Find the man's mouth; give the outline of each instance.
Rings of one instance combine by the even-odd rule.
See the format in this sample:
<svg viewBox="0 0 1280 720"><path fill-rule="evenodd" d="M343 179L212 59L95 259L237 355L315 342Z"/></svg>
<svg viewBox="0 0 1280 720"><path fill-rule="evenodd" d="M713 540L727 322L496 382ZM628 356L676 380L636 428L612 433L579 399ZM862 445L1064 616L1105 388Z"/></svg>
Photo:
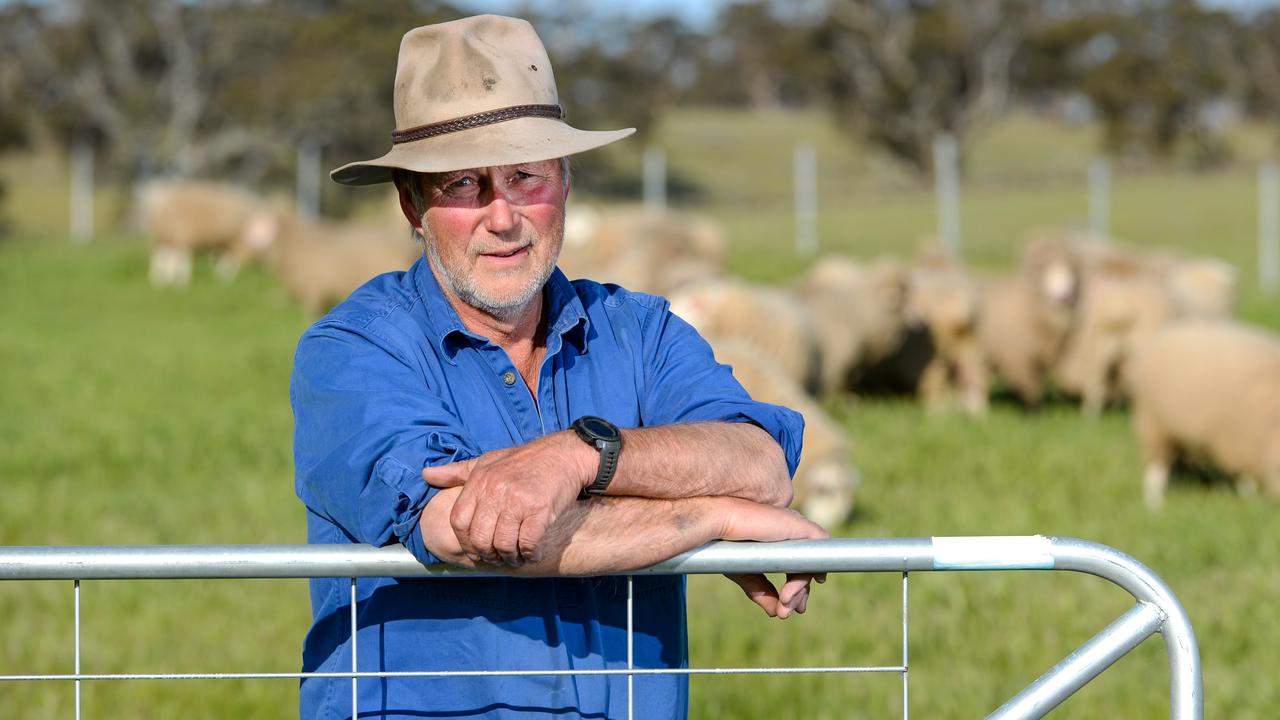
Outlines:
<svg viewBox="0 0 1280 720"><path fill-rule="evenodd" d="M526 245L513 248L504 248L480 254L484 256L496 258L511 258L527 251L530 246Z"/></svg>

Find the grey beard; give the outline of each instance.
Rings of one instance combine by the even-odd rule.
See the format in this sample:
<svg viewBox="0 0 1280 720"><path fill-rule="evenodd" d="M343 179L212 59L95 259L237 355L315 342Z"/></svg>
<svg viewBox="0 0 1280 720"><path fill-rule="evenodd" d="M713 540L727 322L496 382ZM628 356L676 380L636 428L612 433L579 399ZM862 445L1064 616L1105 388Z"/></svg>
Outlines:
<svg viewBox="0 0 1280 720"><path fill-rule="evenodd" d="M473 277L466 277L455 273L442 261L434 237L424 232L424 241L431 264L437 271L439 276L460 299L469 306L481 311L503 322L513 322L533 298L537 296L555 269L554 262L543 268L539 268L537 272L515 296L498 297L487 294L476 284Z"/></svg>

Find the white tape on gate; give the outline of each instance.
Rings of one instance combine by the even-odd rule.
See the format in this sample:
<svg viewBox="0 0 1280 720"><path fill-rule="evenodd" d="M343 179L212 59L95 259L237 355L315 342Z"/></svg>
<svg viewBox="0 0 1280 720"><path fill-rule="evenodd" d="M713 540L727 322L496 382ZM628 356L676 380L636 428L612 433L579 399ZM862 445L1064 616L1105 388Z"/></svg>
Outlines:
<svg viewBox="0 0 1280 720"><path fill-rule="evenodd" d="M935 570L1053 570L1055 565L1052 549L1052 540L1044 535L1025 536L935 537L931 538L933 553L933 566Z"/></svg>

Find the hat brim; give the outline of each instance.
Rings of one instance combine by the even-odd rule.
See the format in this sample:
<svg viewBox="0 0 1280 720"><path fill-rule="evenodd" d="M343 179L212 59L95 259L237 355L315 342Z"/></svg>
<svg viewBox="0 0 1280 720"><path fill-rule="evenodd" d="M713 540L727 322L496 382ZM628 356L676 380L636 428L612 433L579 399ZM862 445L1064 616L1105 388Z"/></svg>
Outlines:
<svg viewBox="0 0 1280 720"><path fill-rule="evenodd" d="M396 145L381 158L348 164L331 171L331 179L341 184L362 186L390 182L394 168L420 172L443 172L554 159L594 149L620 140L634 133L635 128L607 131L585 131L574 128L559 120L531 117L517 119Z"/></svg>

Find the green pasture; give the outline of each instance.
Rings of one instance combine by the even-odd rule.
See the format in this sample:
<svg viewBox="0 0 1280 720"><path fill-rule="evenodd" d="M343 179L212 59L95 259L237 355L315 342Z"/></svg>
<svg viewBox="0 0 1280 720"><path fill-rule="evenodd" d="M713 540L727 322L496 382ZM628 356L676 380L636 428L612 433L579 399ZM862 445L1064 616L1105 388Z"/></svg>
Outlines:
<svg viewBox="0 0 1280 720"><path fill-rule="evenodd" d="M159 291L147 285L145 244L129 232L108 233L79 248L64 237L65 197L56 161L29 158L0 166L10 185L8 212L17 232L0 238L0 545L303 542L303 511L293 494L287 385L293 347L307 320L265 272L255 267L227 286L201 261L190 289ZM1064 403L1032 416L999 402L985 421L926 413L910 401L842 399L828 404L854 437L854 458L864 476L856 516L837 534L856 537L1039 533L1082 537L1118 547L1153 567L1181 597L1198 633L1205 674L1206 718L1273 718L1280 707L1280 531L1280 502L1264 497L1240 497L1227 487L1184 481L1172 488L1164 512L1151 515L1141 504L1139 458L1122 410L1088 421ZM734 272L762 281L784 281L808 263L791 252L789 153L798 136L817 143L822 173L820 236L824 250L908 255L934 225L933 197L882 160L844 141L816 115L783 114L750 118L688 110L658 129L674 171L704 190L701 207L725 222ZM920 573L910 576L911 715L924 718L981 718L1129 607L1127 594L1091 576L1050 573ZM85 672L296 672L309 616L305 581L91 582L82 583ZM768 620L721 577L690 580L692 662L695 666L892 665L901 662L901 575L838 575L816 590L806 615L782 622ZM962 192L966 254L987 272L1009 267L1021 235L1031 228L1084 224L1087 214L1084 174L1093 131L1016 118L984 134L969 157L971 179ZM1244 317L1280 329L1280 307L1255 291L1253 265L1255 190L1250 159L1265 145L1254 132L1239 140L1239 165L1208 175L1117 169L1112 220L1117 234L1135 242L1216 254L1241 267ZM902 686L898 675L695 677L691 699L694 717L900 718ZM295 680L84 683L84 717L279 718L295 714ZM0 674L72 672L72 583L0 583ZM1160 640L1149 641L1052 715L1067 718L1167 718L1168 667ZM72 717L71 683L0 683L0 718ZM112 208L104 192L103 223Z"/></svg>

